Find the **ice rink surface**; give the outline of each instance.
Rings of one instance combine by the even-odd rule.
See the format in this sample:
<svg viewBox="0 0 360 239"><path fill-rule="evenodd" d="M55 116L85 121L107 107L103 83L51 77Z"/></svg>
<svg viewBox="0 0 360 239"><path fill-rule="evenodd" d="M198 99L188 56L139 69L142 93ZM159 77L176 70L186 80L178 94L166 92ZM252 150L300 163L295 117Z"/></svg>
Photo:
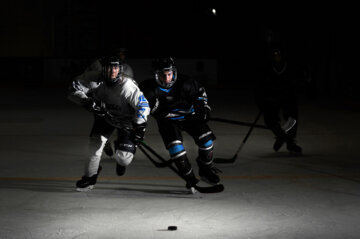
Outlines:
<svg viewBox="0 0 360 239"><path fill-rule="evenodd" d="M190 194L183 181L167 168L156 168L139 149L124 177L117 177L115 170L115 160L104 156L101 162L103 169L93 191L87 192L75 192L75 183L83 174L87 142L93 118L91 114L66 100L66 92L58 89L1 89L0 116L0 239L21 238L48 239L62 238L99 238L103 239L120 238L158 239L163 238L204 238L208 239L239 238L300 238L360 238L360 165L359 161L360 109L355 103L299 99L300 116L297 142L303 149L303 156L290 155L284 146L277 154L271 149L275 139L269 130L255 128L234 164L216 164L222 172L220 176L225 187L224 192L216 194ZM213 109L213 116L245 122L252 122L259 111L248 94L221 88L208 89L209 103ZM214 157L232 157L246 134L249 127L210 121L209 124L217 137L214 150ZM167 159L167 153L159 136L155 122L151 117L144 141ZM197 174L196 156L198 150L189 136L185 135L185 147L191 162ZM178 226L176 231L166 230L171 225ZM264 124L262 117L258 124Z"/></svg>

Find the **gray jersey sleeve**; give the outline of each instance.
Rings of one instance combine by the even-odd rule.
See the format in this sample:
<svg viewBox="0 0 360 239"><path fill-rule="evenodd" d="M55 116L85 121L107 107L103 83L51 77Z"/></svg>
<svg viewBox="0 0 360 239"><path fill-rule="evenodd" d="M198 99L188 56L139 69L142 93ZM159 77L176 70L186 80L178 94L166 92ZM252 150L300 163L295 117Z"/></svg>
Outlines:
<svg viewBox="0 0 360 239"><path fill-rule="evenodd" d="M68 99L77 104L82 105L88 100L88 93L92 90L96 88L100 85L99 81L101 73L97 71L85 71L84 73L74 78L69 88L68 95Z"/></svg>

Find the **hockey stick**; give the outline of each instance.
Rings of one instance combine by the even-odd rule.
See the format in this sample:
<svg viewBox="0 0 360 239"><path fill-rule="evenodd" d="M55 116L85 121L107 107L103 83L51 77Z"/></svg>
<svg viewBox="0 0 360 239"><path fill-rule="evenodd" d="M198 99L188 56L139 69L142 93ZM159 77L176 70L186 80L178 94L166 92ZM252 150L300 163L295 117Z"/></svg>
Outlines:
<svg viewBox="0 0 360 239"><path fill-rule="evenodd" d="M155 166L156 167L161 168L168 167L172 162L169 161L171 160L164 162L158 162L152 158L148 152L146 152L146 150L140 145L139 144L139 149L144 153Z"/></svg>
<svg viewBox="0 0 360 239"><path fill-rule="evenodd" d="M154 155L160 160L168 167L180 177L184 180L186 181L186 180L183 175L179 173L179 171L168 161L173 161L171 160L166 160L162 157L154 150L149 146L142 141L141 140L139 147L143 152L145 151L144 148L150 152ZM217 184L212 186L206 187L204 187L196 185L193 186L194 188L195 189L201 193L218 193L223 191L224 190L224 186L221 184ZM158 163L150 157L149 157L150 155L146 153L145 155L149 158L151 162L153 162L155 166L157 165L154 162Z"/></svg>
<svg viewBox="0 0 360 239"><path fill-rule="evenodd" d="M239 153L246 142L256 124L260 117L262 113L261 111L260 111L255 120L251 125L251 126L247 134L243 140L241 144L238 148L235 154L232 158L214 158L214 162L217 163L234 163L237 158L238 154ZM286 133L294 127L297 122L294 118L289 117L288 119L281 127L284 131ZM233 123L237 121L235 121L225 120L227 121L222 120L222 122L229 122ZM269 129L268 127L259 125L257 126L261 126L257 128L260 128Z"/></svg>
<svg viewBox="0 0 360 239"><path fill-rule="evenodd" d="M220 118L214 117L216 118L210 118L210 120L226 123L234 124L238 125L247 126L253 127L253 123L250 123L238 121L226 119ZM284 124L280 127L285 131L286 134L297 122L296 119L289 117L287 121L283 123ZM269 127L262 125L255 124L254 127L257 128L265 129L269 129Z"/></svg>
<svg viewBox="0 0 360 239"><path fill-rule="evenodd" d="M260 111L257 116L256 118L252 124L248 132L240 145L235 153L235 155L231 158L214 158L214 162L217 163L234 163L237 158L238 154L246 142L251 133L257 122L262 114L262 112Z"/></svg>
<svg viewBox="0 0 360 239"><path fill-rule="evenodd" d="M268 127L264 125L260 125L256 124L253 126L253 123L242 122L240 121L231 120L220 118L214 117L216 118L211 118L209 119L215 121L220 122L234 124L238 125L255 127L256 128L269 129Z"/></svg>

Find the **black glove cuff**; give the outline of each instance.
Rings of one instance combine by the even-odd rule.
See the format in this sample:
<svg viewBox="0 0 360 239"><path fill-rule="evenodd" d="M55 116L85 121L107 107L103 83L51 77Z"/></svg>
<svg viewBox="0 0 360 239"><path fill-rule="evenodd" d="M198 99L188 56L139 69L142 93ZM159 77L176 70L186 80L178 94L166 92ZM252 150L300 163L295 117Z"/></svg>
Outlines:
<svg viewBox="0 0 360 239"><path fill-rule="evenodd" d="M132 141L137 145L139 144L141 140L143 140L146 128L146 123L139 124L135 124L134 122L133 127L134 129L132 137Z"/></svg>
<svg viewBox="0 0 360 239"><path fill-rule="evenodd" d="M210 112L211 112L209 108L204 106L205 107L197 108L195 111L194 120L202 121L207 122L209 120L210 116Z"/></svg>

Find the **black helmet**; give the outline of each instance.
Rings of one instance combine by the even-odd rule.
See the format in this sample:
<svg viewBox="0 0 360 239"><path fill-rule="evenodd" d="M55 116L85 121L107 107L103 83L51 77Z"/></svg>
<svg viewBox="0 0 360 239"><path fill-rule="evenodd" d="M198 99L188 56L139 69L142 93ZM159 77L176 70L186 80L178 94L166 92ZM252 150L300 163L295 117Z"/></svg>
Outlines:
<svg viewBox="0 0 360 239"><path fill-rule="evenodd" d="M124 65L120 64L120 59L116 57L110 56L105 56L100 59L100 62L102 66L102 78L106 83L111 85L114 84L120 80L120 76L123 71L123 66ZM120 68L117 77L113 78L109 77L108 71L110 67L111 68L113 67L118 67Z"/></svg>
<svg viewBox="0 0 360 239"><path fill-rule="evenodd" d="M177 78L177 70L175 66L175 62L174 62L173 58L169 57L164 57L166 58L158 58L153 61L153 66L155 73L155 79L156 81L161 87L166 88L171 88L175 82ZM172 71L173 73L173 78L171 82L170 83L166 83L160 80L159 75L159 74L164 72L167 71Z"/></svg>

